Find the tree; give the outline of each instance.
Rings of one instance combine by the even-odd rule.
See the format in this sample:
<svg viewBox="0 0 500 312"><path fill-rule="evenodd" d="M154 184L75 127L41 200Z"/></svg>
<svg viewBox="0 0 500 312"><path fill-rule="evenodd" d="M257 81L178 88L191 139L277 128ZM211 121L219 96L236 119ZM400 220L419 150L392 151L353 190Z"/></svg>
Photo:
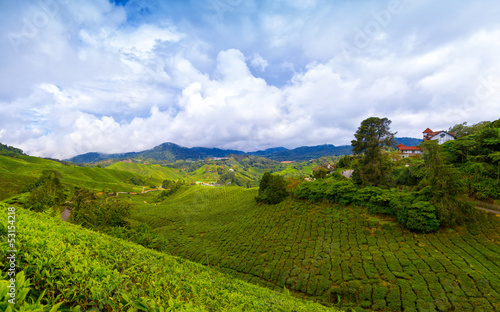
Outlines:
<svg viewBox="0 0 500 312"><path fill-rule="evenodd" d="M488 121L484 121L470 126L469 127L467 122L462 122L464 123L454 125L454 126L449 128L449 133L453 133L456 138L460 138L468 135L475 134L479 132L484 128L490 125L492 123Z"/></svg>
<svg viewBox="0 0 500 312"><path fill-rule="evenodd" d="M265 172L262 177L259 186L259 196L261 196L268 187L272 178L272 174L269 172Z"/></svg>
<svg viewBox="0 0 500 312"><path fill-rule="evenodd" d="M104 229L110 227L128 226L127 218L130 214L131 206L129 203L116 199L107 198L107 199L98 198L94 192L85 188L76 189L71 200L73 207L71 215L71 221L89 228L95 228Z"/></svg>
<svg viewBox="0 0 500 312"><path fill-rule="evenodd" d="M288 195L286 182L282 176L278 175L273 175L266 171L263 176L260 183L259 190L259 194L256 198L257 202L262 202L270 204L277 204L284 200Z"/></svg>
<svg viewBox="0 0 500 312"><path fill-rule="evenodd" d="M313 177L316 179L325 179L328 173L328 172L325 168L321 167L318 167L313 173Z"/></svg>
<svg viewBox="0 0 500 312"><path fill-rule="evenodd" d="M442 151L443 147L434 140L430 140L419 144L424 151L424 161L425 165L424 178L421 183L424 187L422 191L430 200L436 209L436 214L441 224L446 227L451 226L458 225L464 222L472 213L473 208L467 200L465 193L466 189L464 184L461 180L457 170L451 165L447 163Z"/></svg>
<svg viewBox="0 0 500 312"><path fill-rule="evenodd" d="M395 145L394 133L389 132L391 121L386 118L370 117L363 121L355 134L355 140L351 140L352 150L355 155L360 156L355 167L355 177L358 182L363 185L371 185L376 186L389 184L390 174L390 161L383 151L385 147L389 148Z"/></svg>
<svg viewBox="0 0 500 312"><path fill-rule="evenodd" d="M62 176L57 170L43 170L41 175L37 181L29 186L30 195L26 204L27 207L35 211L43 211L48 208L60 205L64 202L66 198L65 189L61 181Z"/></svg>

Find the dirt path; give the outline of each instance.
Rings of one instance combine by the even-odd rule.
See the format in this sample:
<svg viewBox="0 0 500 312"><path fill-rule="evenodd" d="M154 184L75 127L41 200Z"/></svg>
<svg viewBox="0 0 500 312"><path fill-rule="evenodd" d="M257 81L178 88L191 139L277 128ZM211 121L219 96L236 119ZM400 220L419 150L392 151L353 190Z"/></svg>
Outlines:
<svg viewBox="0 0 500 312"><path fill-rule="evenodd" d="M68 208L64 208L64 209L61 214L61 217L62 221L68 221L69 218L71 214L71 212Z"/></svg>
<svg viewBox="0 0 500 312"><path fill-rule="evenodd" d="M476 207L476 208L482 210L493 213L497 214L497 217L500 217L500 211L498 211L494 210L481 207L477 206Z"/></svg>
<svg viewBox="0 0 500 312"><path fill-rule="evenodd" d="M476 200L472 202L474 203L476 208L479 209L497 214L497 216L500 216L500 206L493 204L487 203L477 200Z"/></svg>

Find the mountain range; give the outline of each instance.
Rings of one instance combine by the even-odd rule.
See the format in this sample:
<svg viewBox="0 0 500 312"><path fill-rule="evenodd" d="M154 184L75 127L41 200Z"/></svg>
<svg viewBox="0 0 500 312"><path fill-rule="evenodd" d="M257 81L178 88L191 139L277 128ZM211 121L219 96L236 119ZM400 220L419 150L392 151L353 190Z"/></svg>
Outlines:
<svg viewBox="0 0 500 312"><path fill-rule="evenodd" d="M289 149L282 147L277 147L248 153L238 150L198 147L190 148L167 142L146 151L109 154L92 152L79 155L66 160L75 163L94 163L100 161L112 159L126 159L131 158L152 159L156 161L169 162L173 162L177 160L196 160L215 157L226 157L230 155L250 155L263 157L278 161L304 161L329 156L338 156L351 154L351 145L336 146L329 144L314 146L304 146L293 149ZM417 145L423 140L419 139L403 137L404 138L396 138L397 145L401 143L407 146Z"/></svg>

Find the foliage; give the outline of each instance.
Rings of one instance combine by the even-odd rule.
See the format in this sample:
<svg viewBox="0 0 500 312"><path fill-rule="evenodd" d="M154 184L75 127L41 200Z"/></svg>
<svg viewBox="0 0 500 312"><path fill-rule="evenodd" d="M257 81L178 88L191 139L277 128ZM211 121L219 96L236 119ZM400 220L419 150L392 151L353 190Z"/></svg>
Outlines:
<svg viewBox="0 0 500 312"><path fill-rule="evenodd" d="M354 204L366 207L372 213L384 214L397 217L397 221L402 225L413 231L426 232L433 232L437 230L440 223L436 215L436 209L428 202L416 199L420 193L407 193L370 186L359 188L350 180L341 180L339 181L326 181L304 182L295 189L294 194L296 198L315 201L328 200L343 205Z"/></svg>
<svg viewBox="0 0 500 312"><path fill-rule="evenodd" d="M368 214L368 210L356 204L348 206L334 204L331 199L314 202L291 197L272 207L257 204L253 199L258 193L258 189L226 188L191 186L182 189L168 200L158 205L149 204L154 197L150 193L138 196L128 195L137 207L132 214L132 219L150 224L153 233L165 240L165 251L218 269L236 278L277 290L288 289L299 296L312 299L326 305L334 305L346 311L349 307L358 310L361 305L367 311L471 311L475 309L494 311L498 308L500 289L500 270L497 264L500 252L498 227L500 219L481 213L483 219L454 230L448 229L426 234L408 230L387 217ZM395 211L399 209L393 199L387 204L387 196L407 196L399 201L409 208L416 202L422 202L422 196L372 187L363 196L367 198L372 194L380 197L371 203ZM328 188L330 182L345 190L333 193L356 194L357 187L350 180L338 181L327 179L302 184Z"/></svg>
<svg viewBox="0 0 500 312"><path fill-rule="evenodd" d="M431 203L424 201L416 201L407 209L402 209L401 212L398 216L398 221L404 218L404 225L409 229L413 231L423 232L426 233L431 232L435 232L439 228L440 222L436 216L436 209ZM403 218L402 214L406 214Z"/></svg>
<svg viewBox="0 0 500 312"><path fill-rule="evenodd" d="M449 128L448 132L453 133L456 138L461 138L470 135L475 134L479 132L484 128L492 124L488 121L483 121L470 126L469 127L467 122L460 123L462 124L457 124Z"/></svg>
<svg viewBox="0 0 500 312"><path fill-rule="evenodd" d="M6 145L0 143L0 155L14 157L16 157L20 155L24 155L24 153L21 149Z"/></svg>
<svg viewBox="0 0 500 312"><path fill-rule="evenodd" d="M20 304L29 303L25 310L21 307L15 311L110 311L242 311L325 311L330 310L316 303L308 302L291 297L287 292L276 292L232 278L211 268L169 255L144 248L135 244L75 226L50 217L46 214L38 214L19 208L16 212L16 221L19 225L18 233L17 275ZM6 270L2 267L0 279L0 294L4 294L7 281ZM0 222L0 241L7 241L7 228L5 222ZM3 247L0 251L0 258L5 259L7 250ZM5 206L0 205L2 215L7 215ZM40 303L35 302L43 297Z"/></svg>
<svg viewBox="0 0 500 312"><path fill-rule="evenodd" d="M90 228L95 228L95 229L111 227L120 227L129 225L126 219L130 214L131 205L118 199L113 198L101 199L96 196L94 192L84 188L76 189L72 198L71 197L72 207L72 212L70 218L71 222Z"/></svg>
<svg viewBox="0 0 500 312"><path fill-rule="evenodd" d="M38 212L46 210L47 208L59 206L65 201L66 196L64 187L61 181L62 175L58 171L52 170L43 170L41 176L33 183L26 188L30 191L30 195L25 206L26 207Z"/></svg>
<svg viewBox="0 0 500 312"><path fill-rule="evenodd" d="M489 199L500 199L500 127L494 127L496 122L482 127L471 134L447 143L443 152L447 159L457 167L460 173L465 179L468 195L482 200Z"/></svg>
<svg viewBox="0 0 500 312"><path fill-rule="evenodd" d="M130 179L129 182L134 185L143 186L145 183L146 182L142 179L137 177L134 177Z"/></svg>
<svg viewBox="0 0 500 312"><path fill-rule="evenodd" d="M325 168L321 167L319 167L314 171L313 176L316 179L325 179L328 173L328 172Z"/></svg>
<svg viewBox="0 0 500 312"><path fill-rule="evenodd" d="M439 220L443 226L453 226L461 224L472 216L473 208L465 196L465 187L461 180L457 170L452 165L448 164L442 152L443 147L433 140L422 142L421 146L424 150L425 173L424 178L421 184L426 186L422 191L436 208L436 213Z"/></svg>
<svg viewBox="0 0 500 312"><path fill-rule="evenodd" d="M162 185L165 189L159 194L157 198L157 202L160 202L164 200L176 192L181 188L184 183L181 179L176 182L168 180L165 180L162 184Z"/></svg>
<svg viewBox="0 0 500 312"><path fill-rule="evenodd" d="M355 140L352 141L353 153L360 156L355 167L354 179L359 181L363 185L371 185L376 186L389 184L389 177L390 161L386 155L384 158L383 151L384 146L388 148L395 145L394 133L389 132L391 121L386 118L370 117L362 122L355 134Z"/></svg>
<svg viewBox="0 0 500 312"><path fill-rule="evenodd" d="M260 183L259 190L259 194L256 198L257 202L262 202L270 204L277 204L284 200L288 196L287 185L285 179L280 175L273 175L267 171L263 176Z"/></svg>
<svg viewBox="0 0 500 312"><path fill-rule="evenodd" d="M335 165L336 165L336 168L350 168L352 163L353 157L349 155L343 155L345 156L341 157Z"/></svg>

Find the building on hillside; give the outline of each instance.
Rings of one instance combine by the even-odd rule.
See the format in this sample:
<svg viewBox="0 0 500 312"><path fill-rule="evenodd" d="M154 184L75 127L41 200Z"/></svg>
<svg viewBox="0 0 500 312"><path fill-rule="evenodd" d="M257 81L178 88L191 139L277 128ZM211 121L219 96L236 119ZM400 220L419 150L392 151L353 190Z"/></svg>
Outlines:
<svg viewBox="0 0 500 312"><path fill-rule="evenodd" d="M400 144L397 146L400 153L401 153L401 157L407 157L419 155L423 152L418 147L414 146L406 146L402 144Z"/></svg>
<svg viewBox="0 0 500 312"><path fill-rule="evenodd" d="M438 144L442 144L446 142L451 140L455 140L455 138L454 133L449 133L445 131L441 130L442 131L433 131L429 128L428 128L423 131L423 139L424 141L433 140L437 140Z"/></svg>
<svg viewBox="0 0 500 312"><path fill-rule="evenodd" d="M451 140L455 140L454 133L449 133L443 130L439 131L432 131L429 127L423 131L423 141L433 140L437 140L438 144L442 144L446 142ZM401 157L405 157L414 156L422 154L422 152L419 147L413 146L406 146L402 144L398 144L398 149L401 154Z"/></svg>
<svg viewBox="0 0 500 312"><path fill-rule="evenodd" d="M323 164L325 165L320 165L314 168L313 171L313 175L314 173L314 172L321 168L325 169L327 172L327 174L333 173L335 170L335 165L327 164Z"/></svg>

